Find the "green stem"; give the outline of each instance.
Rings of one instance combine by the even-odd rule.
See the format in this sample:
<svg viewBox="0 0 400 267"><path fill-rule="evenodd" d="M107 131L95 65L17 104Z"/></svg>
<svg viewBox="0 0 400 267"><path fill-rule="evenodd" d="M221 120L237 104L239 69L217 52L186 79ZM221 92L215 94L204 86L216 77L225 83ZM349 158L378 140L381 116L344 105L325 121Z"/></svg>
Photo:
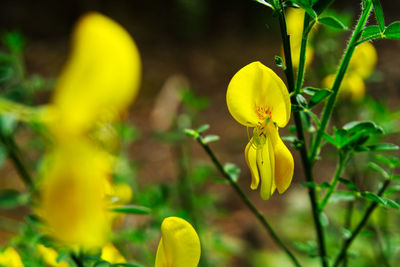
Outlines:
<svg viewBox="0 0 400 267"><path fill-rule="evenodd" d="M323 229L319 218L320 216L318 208L318 202L316 193L315 188L309 187L308 190L309 196L313 217L315 229L317 236L319 250L319 254L321 259L321 263L323 267L327 267L328 265L326 254L325 241ZM281 4L281 9L279 13L279 19L282 39L284 50L286 64L286 68L285 72L288 84L289 92L294 92L294 75L292 62L291 57L290 41L290 37L287 32L285 14ZM298 138L302 144L299 149L300 151L302 161L303 169L305 173L305 177L307 182L314 182L311 164L308 158L307 146L306 145L303 127L301 119L299 112L293 112L294 119ZM297 103L296 97L293 93L291 100L292 103Z"/></svg>
<svg viewBox="0 0 400 267"><path fill-rule="evenodd" d="M333 177L329 188L319 206L319 211L322 212L327 204L328 204L330 198L334 191L336 190L338 182L344 167L347 160L347 155L343 155L342 152L339 152L339 160L335 173Z"/></svg>
<svg viewBox="0 0 400 267"><path fill-rule="evenodd" d="M299 64L298 68L296 85L294 93L295 95L300 93L304 80L305 69L306 55L308 37L310 30L308 30L311 17L309 16L307 12L305 12L303 25L303 29L301 45L300 52Z"/></svg>
<svg viewBox="0 0 400 267"><path fill-rule="evenodd" d="M354 230L349 238L345 240L338 255L335 260L333 265L331 266L335 267L339 266L339 265L346 255L347 254L347 250L349 247L361 230L366 224L370 216L375 209L378 205L378 202L374 202L369 205L363 217ZM378 196L382 196L386 189L389 185L390 184L390 180L385 180L385 181L383 185L380 189L377 194Z"/></svg>
<svg viewBox="0 0 400 267"><path fill-rule="evenodd" d="M363 9L361 16L354 31L346 50L341 62L333 84L332 89L331 88L332 93L329 97L323 111L322 115L320 128L318 130L314 141L311 147L311 151L309 157L310 161L314 162L316 156L319 151L322 138L334 108L334 106L339 89L354 51L357 43L360 38L361 33L365 26L370 13L372 9L372 1L366 1L366 5Z"/></svg>
<svg viewBox="0 0 400 267"><path fill-rule="evenodd" d="M215 155L209 146L205 143L200 135L196 137L196 141L200 144L209 156L216 167L223 176L227 179L229 183L239 196L243 202L257 218L268 232L275 242L279 246L283 249L292 262L294 266L300 267L300 264L294 255L289 249L282 241L272 228L264 216L254 205L248 198L238 185L224 169L222 165Z"/></svg>
<svg viewBox="0 0 400 267"><path fill-rule="evenodd" d="M77 267L84 267L84 265L80 257L73 253L71 253L71 257L74 262L75 263Z"/></svg>

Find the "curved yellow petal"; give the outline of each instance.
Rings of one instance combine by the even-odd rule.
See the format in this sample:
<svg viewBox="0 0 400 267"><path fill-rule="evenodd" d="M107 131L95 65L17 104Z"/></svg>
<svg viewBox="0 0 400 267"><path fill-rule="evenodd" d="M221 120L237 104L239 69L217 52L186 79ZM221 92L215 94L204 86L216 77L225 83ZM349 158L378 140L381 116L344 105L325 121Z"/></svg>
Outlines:
<svg viewBox="0 0 400 267"><path fill-rule="evenodd" d="M118 250L112 243L108 243L102 247L101 255L101 259L113 264L122 263L126 263L126 260Z"/></svg>
<svg viewBox="0 0 400 267"><path fill-rule="evenodd" d="M24 266L18 253L14 248L10 247L9 247L2 252L0 252L0 264L1 266L14 267L24 267Z"/></svg>
<svg viewBox="0 0 400 267"><path fill-rule="evenodd" d="M110 229L110 221L107 203L105 196L105 191L104 180L109 179L111 168L107 155L88 141L79 139L80 140L72 140L68 143L61 143L55 146L52 152L47 155L44 162L44 167L42 171L42 178L40 186L40 204L39 211L46 224L46 232L54 238L70 247L94 248L102 246L107 240Z"/></svg>
<svg viewBox="0 0 400 267"><path fill-rule="evenodd" d="M253 62L244 67L235 74L228 86L226 97L228 109L232 116L240 123L246 126L255 127L257 123L266 120L264 112L270 111L272 121L276 122L279 127L284 127L288 122L290 118L290 102L288 90L282 80L269 68L258 62ZM259 113L261 109L262 114Z"/></svg>
<svg viewBox="0 0 400 267"><path fill-rule="evenodd" d="M196 232L189 222L177 217L169 217L163 220L161 227L161 239L157 251L155 267L197 267L199 260L201 251L199 238Z"/></svg>
<svg viewBox="0 0 400 267"><path fill-rule="evenodd" d="M282 141L279 135L278 130L275 126L271 125L268 129L271 138L271 142L273 146L273 150L275 161L275 173L274 180L277 190L281 194L287 190L291 183L293 177L294 169L294 163L293 156L285 145Z"/></svg>
<svg viewBox="0 0 400 267"><path fill-rule="evenodd" d="M252 177L251 184L251 189L253 190L257 189L257 188L259 184L259 173L258 171L256 158L257 152L252 140L250 140L245 149L245 157L246 163L251 173L251 179Z"/></svg>
<svg viewBox="0 0 400 267"><path fill-rule="evenodd" d="M257 149L257 160L256 160L260 178L261 182L260 191L260 195L263 200L268 200L272 194L274 190L274 182L275 164L274 153L270 137L267 137L266 142L261 148Z"/></svg>
<svg viewBox="0 0 400 267"><path fill-rule="evenodd" d="M113 120L131 102L136 95L140 81L141 67L139 53L133 40L127 32L118 24L112 20L98 13L93 12L86 15L78 22L73 35L72 51L57 83L53 101L58 116L50 125L52 130L60 136L80 133L86 131L93 126L94 121L101 119L106 120Z"/></svg>
<svg viewBox="0 0 400 267"><path fill-rule="evenodd" d="M352 72L356 73L365 79L369 77L373 72L375 68L378 58L377 53L373 45L368 42L364 42L356 47L351 59L348 69L348 73Z"/></svg>

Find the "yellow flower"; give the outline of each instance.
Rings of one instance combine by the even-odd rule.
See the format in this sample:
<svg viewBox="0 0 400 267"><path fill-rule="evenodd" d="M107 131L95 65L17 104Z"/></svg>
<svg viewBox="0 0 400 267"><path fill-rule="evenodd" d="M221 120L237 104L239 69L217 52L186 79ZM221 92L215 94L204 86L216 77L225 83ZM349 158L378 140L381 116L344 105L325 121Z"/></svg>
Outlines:
<svg viewBox="0 0 400 267"><path fill-rule="evenodd" d="M287 31L290 36L290 40L292 60L293 68L297 68L299 64L300 51L303 31L304 18L305 14L305 10L300 8L288 8L286 15ZM306 61L305 63L306 67L310 65L313 60L314 55L314 51L312 47L308 44L306 52ZM311 31L310 36L312 35L313 31Z"/></svg>
<svg viewBox="0 0 400 267"><path fill-rule="evenodd" d="M377 61L377 55L376 51L374 47L371 43L365 42L357 46L350 61L347 71L341 83L339 90L339 96L342 98L347 98L353 101L358 101L362 100L365 94L365 86L364 79L368 78L373 72L375 68ZM327 88L331 88L334 82L335 77L334 73L324 78L322 82L323 87Z"/></svg>
<svg viewBox="0 0 400 267"><path fill-rule="evenodd" d="M373 72L375 68L378 58L377 53L373 45L369 42L365 42L357 46L353 54L348 68L348 72L353 72L358 74L364 79L369 77Z"/></svg>
<svg viewBox="0 0 400 267"><path fill-rule="evenodd" d="M118 250L112 243L108 243L102 248L101 255L101 259L113 264L122 263L126 263L126 260L121 254Z"/></svg>
<svg viewBox="0 0 400 267"><path fill-rule="evenodd" d="M248 127L254 127L253 136L246 147L245 152L245 156L246 162L251 172L252 179L251 186L253 190L257 188L261 178L261 188L260 195L265 201L272 195L276 188L279 193L283 193L289 186L293 177L294 163L292 155L280 138L278 131L278 127L285 127L290 118L291 106L288 90L282 80L270 69L259 62L254 62L240 69L234 76L229 84L226 97L228 109L232 116L241 124Z"/></svg>
<svg viewBox="0 0 400 267"><path fill-rule="evenodd" d="M54 267L69 267L70 265L65 261L63 261L57 262L58 253L55 249L48 247L45 246L41 244L39 244L36 249L38 256L43 259L47 266Z"/></svg>
<svg viewBox="0 0 400 267"><path fill-rule="evenodd" d="M43 177L40 185L40 206L38 212L45 222L47 227L45 231L50 235L59 241L72 248L80 247L88 249L104 245L107 240L110 229L110 214L108 210L108 202L106 196L105 180L110 179L111 169L109 156L85 139L78 139L63 143L58 144L46 156L42 173Z"/></svg>
<svg viewBox="0 0 400 267"><path fill-rule="evenodd" d="M1 252L0 250L0 266L13 267L22 267L24 266L18 253L14 248L10 247L8 247L8 248Z"/></svg>
<svg viewBox="0 0 400 267"><path fill-rule="evenodd" d="M56 114L48 114L49 126L55 136L61 139L73 135L77 135L87 132L99 120L106 121L115 120L118 114L132 102L137 93L139 85L141 72L141 66L139 53L133 40L127 32L118 24L112 20L98 13L89 13L80 19L73 34L72 51L57 83L53 100L53 105L48 112Z"/></svg>
<svg viewBox="0 0 400 267"><path fill-rule="evenodd" d="M339 91L339 96L342 98L347 98L352 100L353 101L357 101L362 100L365 94L365 84L361 76L356 73L349 72L347 73L346 73L342 81ZM324 78L323 82L322 83L324 88L331 88L333 84L336 75L332 74Z"/></svg>
<svg viewBox="0 0 400 267"><path fill-rule="evenodd" d="M199 237L193 227L186 221L177 217L169 217L163 220L161 227L161 240L160 240L156 256L155 267L197 267L200 257L201 250Z"/></svg>

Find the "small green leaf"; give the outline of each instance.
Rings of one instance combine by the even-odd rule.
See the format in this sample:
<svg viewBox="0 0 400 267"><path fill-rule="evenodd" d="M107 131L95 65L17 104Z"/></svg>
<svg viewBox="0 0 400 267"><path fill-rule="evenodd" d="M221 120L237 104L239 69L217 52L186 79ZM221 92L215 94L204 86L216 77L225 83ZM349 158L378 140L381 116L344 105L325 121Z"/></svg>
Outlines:
<svg viewBox="0 0 400 267"><path fill-rule="evenodd" d="M307 102L305 98L300 94L297 94L296 97L297 102L301 107L305 107L307 106Z"/></svg>
<svg viewBox="0 0 400 267"><path fill-rule="evenodd" d="M372 2L376 19L377 21L381 32L383 32L385 28L384 16L383 12L382 7L379 0L372 0Z"/></svg>
<svg viewBox="0 0 400 267"><path fill-rule="evenodd" d="M317 13L313 10L311 1L305 0L292 0L292 2L295 2L297 4L309 14L312 18L316 18L317 17Z"/></svg>
<svg viewBox="0 0 400 267"><path fill-rule="evenodd" d="M329 135L325 133L324 132L323 137L327 142L328 142L336 147L338 146L338 145L335 139Z"/></svg>
<svg viewBox="0 0 400 267"><path fill-rule="evenodd" d="M318 22L334 29L341 30L347 30L347 27L340 21L336 18L334 17L325 17L321 18L318 18Z"/></svg>
<svg viewBox="0 0 400 267"><path fill-rule="evenodd" d="M213 181L218 183L229 184L229 181L227 179L219 177L213 177L212 179Z"/></svg>
<svg viewBox="0 0 400 267"><path fill-rule="evenodd" d="M208 124L205 124L201 125L197 130L196 129L197 133L201 134L210 128L210 125Z"/></svg>
<svg viewBox="0 0 400 267"><path fill-rule="evenodd" d="M220 140L220 137L216 135L208 135L203 138L203 143L207 144L213 142Z"/></svg>
<svg viewBox="0 0 400 267"><path fill-rule="evenodd" d="M400 185L396 185L392 187L385 191L385 196L388 196L394 193L400 192Z"/></svg>
<svg viewBox="0 0 400 267"><path fill-rule="evenodd" d="M283 57L277 56L275 56L275 63L276 65L284 70L286 70L286 66L282 58Z"/></svg>
<svg viewBox="0 0 400 267"><path fill-rule="evenodd" d="M386 201L381 197L374 193L368 192L362 192L364 193L360 193L362 194L360 195L366 199L371 200L378 203L379 204L386 205Z"/></svg>
<svg viewBox="0 0 400 267"><path fill-rule="evenodd" d="M224 166L224 170L229 176L232 180L232 181L237 182L237 181L239 177L240 172L240 168L235 165L236 164L230 163L226 163Z"/></svg>
<svg viewBox="0 0 400 267"><path fill-rule="evenodd" d="M383 134L384 132L382 128L371 121L355 121L347 123L343 127L343 129L347 130L349 132L353 133L357 133L361 131L364 131L371 134Z"/></svg>
<svg viewBox="0 0 400 267"><path fill-rule="evenodd" d="M388 173L381 167L375 163L373 162L369 162L368 164L368 168L369 167L374 170L381 174L385 179L389 179L390 178Z"/></svg>
<svg viewBox="0 0 400 267"><path fill-rule="evenodd" d="M184 129L184 133L188 136L192 138L196 138L200 135L199 134L196 130L192 129Z"/></svg>
<svg viewBox="0 0 400 267"><path fill-rule="evenodd" d="M143 206L133 205L125 205L125 206L113 208L112 211L120 213L133 214L135 214L146 215L151 213L151 209Z"/></svg>
<svg viewBox="0 0 400 267"><path fill-rule="evenodd" d="M275 10L275 7L273 6L274 5L269 2L271 1L263 0L252 0L266 6L272 9L273 10Z"/></svg>
<svg viewBox="0 0 400 267"><path fill-rule="evenodd" d="M399 150L399 146L398 146L394 144L387 143L384 143L375 145L367 146L368 147L370 151L386 151Z"/></svg>
<svg viewBox="0 0 400 267"><path fill-rule="evenodd" d="M393 200L383 197L380 198L385 201L386 206L392 207L398 209L400 209L400 204Z"/></svg>
<svg viewBox="0 0 400 267"><path fill-rule="evenodd" d="M373 25L366 27L363 31L361 37L364 39L373 38L371 37L377 36L377 37L381 36L381 31L378 25Z"/></svg>
<svg viewBox="0 0 400 267"><path fill-rule="evenodd" d="M349 141L348 140L347 130L343 129L335 129L334 133L336 141L339 147L340 147L344 146L345 142Z"/></svg>
<svg viewBox="0 0 400 267"><path fill-rule="evenodd" d="M7 189L6 190L0 191L0 209L11 209L27 203L28 199L27 195L22 194L15 190Z"/></svg>
<svg viewBox="0 0 400 267"><path fill-rule="evenodd" d="M328 217L324 214L326 213L321 212L323 213L320 213L319 220L321 224L323 227L327 227L329 225L329 221Z"/></svg>
<svg viewBox="0 0 400 267"><path fill-rule="evenodd" d="M334 192L332 196L329 200L329 203L332 203L346 201L353 201L358 193L351 191L346 191L338 190Z"/></svg>
<svg viewBox="0 0 400 267"><path fill-rule="evenodd" d="M397 22L394 22L387 27L386 28L384 32L384 34L386 38L400 40L400 21L395 21Z"/></svg>
<svg viewBox="0 0 400 267"><path fill-rule="evenodd" d="M354 183L349 180L343 178L339 178L339 181L351 190L354 191L358 192L359 191L355 185L354 184Z"/></svg>
<svg viewBox="0 0 400 267"><path fill-rule="evenodd" d="M310 99L309 103L308 104L308 108L312 108L313 107L324 100L325 98L329 96L332 92L331 90L323 89L319 89L318 91L314 93Z"/></svg>
<svg viewBox="0 0 400 267"><path fill-rule="evenodd" d="M389 157L378 154L377 156L376 154L376 159L383 163L388 165L391 168L400 167L400 159L396 157Z"/></svg>

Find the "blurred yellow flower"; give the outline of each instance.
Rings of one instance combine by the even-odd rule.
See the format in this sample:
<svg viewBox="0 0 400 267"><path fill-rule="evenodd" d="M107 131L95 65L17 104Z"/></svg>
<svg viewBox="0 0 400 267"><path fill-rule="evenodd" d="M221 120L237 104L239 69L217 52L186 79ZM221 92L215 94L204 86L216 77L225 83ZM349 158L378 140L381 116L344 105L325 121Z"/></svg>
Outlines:
<svg viewBox="0 0 400 267"><path fill-rule="evenodd" d="M39 244L36 249L36 253L37 253L39 257L43 259L47 266L52 267L69 267L70 265L65 261L63 261L57 262L58 253L55 249L48 247L45 246L41 244Z"/></svg>
<svg viewBox="0 0 400 267"><path fill-rule="evenodd" d="M195 230L189 222L177 217L169 217L163 220L161 227L161 238L158 247L156 258L155 267L196 267L199 261L201 252L200 241L198 236Z"/></svg>
<svg viewBox="0 0 400 267"><path fill-rule="evenodd" d="M377 53L373 45L368 42L364 42L356 47L350 62L346 73L342 81L339 91L339 96L342 98L346 98L356 102L362 100L365 94L365 86L364 79L368 78L373 72L375 68L377 61ZM325 77L322 82L322 86L326 88L331 88L334 82L335 77L334 73Z"/></svg>
<svg viewBox="0 0 400 267"><path fill-rule="evenodd" d="M103 247L101 253L101 259L113 264L122 263L126 263L126 260L121 254L118 250L112 243L109 243L104 246Z"/></svg>
<svg viewBox="0 0 400 267"><path fill-rule="evenodd" d="M4 251L0 251L0 266L13 267L22 267L24 266L18 253L15 249L11 247L7 247Z"/></svg>
<svg viewBox="0 0 400 267"><path fill-rule="evenodd" d="M353 72L359 75L364 79L368 78L373 72L375 68L378 58L377 53L373 45L369 42L365 42L357 46L353 54L348 68L348 72Z"/></svg>
<svg viewBox="0 0 400 267"><path fill-rule="evenodd" d="M286 17L287 31L290 36L290 40L292 60L293 68L297 68L299 64L300 53L304 22L305 10L300 8L287 8ZM313 60L314 56L314 51L312 46L307 45L306 55L306 59L305 63L306 67L310 65ZM309 36L312 36L313 31L311 31Z"/></svg>
<svg viewBox="0 0 400 267"><path fill-rule="evenodd" d="M245 152L245 158L252 175L251 189L257 189L260 180L261 178L261 188L260 195L265 200L269 199L277 187L279 193L284 193L289 186L293 177L294 163L292 155L280 138L278 131L278 127L285 127L290 118L291 106L288 90L282 80L270 69L259 62L254 62L240 69L234 76L229 84L226 97L228 109L231 115L241 124L248 127L254 127L253 136L246 147Z"/></svg>
<svg viewBox="0 0 400 267"><path fill-rule="evenodd" d="M110 179L111 171L109 156L85 139L70 140L68 143L61 143L55 146L52 151L46 155L42 172L43 177L39 186L40 190L40 201L39 214L44 220L46 224L46 232L59 241L72 248L78 247L87 248L99 247L106 243L110 229L110 221L106 196L105 180Z"/></svg>
<svg viewBox="0 0 400 267"><path fill-rule="evenodd" d="M140 81L141 71L141 66L139 52L132 38L121 26L112 20L98 13L89 13L81 18L76 27L73 36L72 51L56 85L53 101L53 105L49 110L50 114L48 119L50 128L55 136L59 138L68 138L72 135L77 135L87 132L98 120L105 121L114 120L133 100L137 93Z"/></svg>

